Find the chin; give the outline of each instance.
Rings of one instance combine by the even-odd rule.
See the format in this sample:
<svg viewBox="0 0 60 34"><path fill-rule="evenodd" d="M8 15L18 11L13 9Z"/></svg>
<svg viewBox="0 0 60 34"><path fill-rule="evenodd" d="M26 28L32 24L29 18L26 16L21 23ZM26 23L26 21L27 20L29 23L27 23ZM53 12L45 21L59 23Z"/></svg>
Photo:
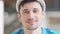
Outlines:
<svg viewBox="0 0 60 34"><path fill-rule="evenodd" d="M28 30L35 30L39 27L33 27L35 28L31 27L27 27Z"/></svg>

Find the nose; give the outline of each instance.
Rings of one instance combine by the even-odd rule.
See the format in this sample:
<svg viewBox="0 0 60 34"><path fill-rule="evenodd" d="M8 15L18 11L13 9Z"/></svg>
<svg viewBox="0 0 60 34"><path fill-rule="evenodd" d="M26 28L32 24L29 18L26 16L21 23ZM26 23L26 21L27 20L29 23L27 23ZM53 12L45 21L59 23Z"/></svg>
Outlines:
<svg viewBox="0 0 60 34"><path fill-rule="evenodd" d="M32 12L30 12L28 16L30 20L31 19L34 18L34 13Z"/></svg>

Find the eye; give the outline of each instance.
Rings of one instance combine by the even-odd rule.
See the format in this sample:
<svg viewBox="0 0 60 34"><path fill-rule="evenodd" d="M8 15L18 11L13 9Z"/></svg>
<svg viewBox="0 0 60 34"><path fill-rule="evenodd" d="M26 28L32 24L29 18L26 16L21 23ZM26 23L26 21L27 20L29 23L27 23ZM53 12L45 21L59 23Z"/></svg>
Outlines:
<svg viewBox="0 0 60 34"><path fill-rule="evenodd" d="M28 11L23 11L24 14L28 14L30 12Z"/></svg>
<svg viewBox="0 0 60 34"><path fill-rule="evenodd" d="M39 13L39 10L35 10L32 12L36 13Z"/></svg>

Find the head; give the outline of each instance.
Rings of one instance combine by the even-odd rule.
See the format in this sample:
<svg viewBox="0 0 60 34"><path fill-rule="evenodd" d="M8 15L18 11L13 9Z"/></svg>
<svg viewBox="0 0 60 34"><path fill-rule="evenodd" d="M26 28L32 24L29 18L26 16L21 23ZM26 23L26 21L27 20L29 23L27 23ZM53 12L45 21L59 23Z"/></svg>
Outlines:
<svg viewBox="0 0 60 34"><path fill-rule="evenodd" d="M41 27L41 23L45 15L45 3L44 3L44 0L41 0L41 1L40 0L23 0L21 1L22 2L16 5L17 8L17 12L18 12L18 19L19 19L19 21L21 21L22 24L22 23L24 28L28 29L28 30L34 30L37 29L38 27ZM39 1L40 1L40 2ZM18 5L18 6L17 6Z"/></svg>

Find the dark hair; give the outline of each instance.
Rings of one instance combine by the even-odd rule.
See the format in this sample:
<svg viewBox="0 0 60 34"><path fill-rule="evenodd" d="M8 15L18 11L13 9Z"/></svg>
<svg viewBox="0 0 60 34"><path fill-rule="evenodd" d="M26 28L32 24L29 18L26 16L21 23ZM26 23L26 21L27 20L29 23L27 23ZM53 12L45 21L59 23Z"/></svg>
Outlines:
<svg viewBox="0 0 60 34"><path fill-rule="evenodd" d="M30 2L38 2L41 6L43 11L43 7L40 2L36 0L23 0L23 1L21 1L21 3L20 3L18 8L19 8L19 12L21 8L21 6L24 6L24 4L26 4L26 3L30 3ZM19 13L20 13L20 12Z"/></svg>

